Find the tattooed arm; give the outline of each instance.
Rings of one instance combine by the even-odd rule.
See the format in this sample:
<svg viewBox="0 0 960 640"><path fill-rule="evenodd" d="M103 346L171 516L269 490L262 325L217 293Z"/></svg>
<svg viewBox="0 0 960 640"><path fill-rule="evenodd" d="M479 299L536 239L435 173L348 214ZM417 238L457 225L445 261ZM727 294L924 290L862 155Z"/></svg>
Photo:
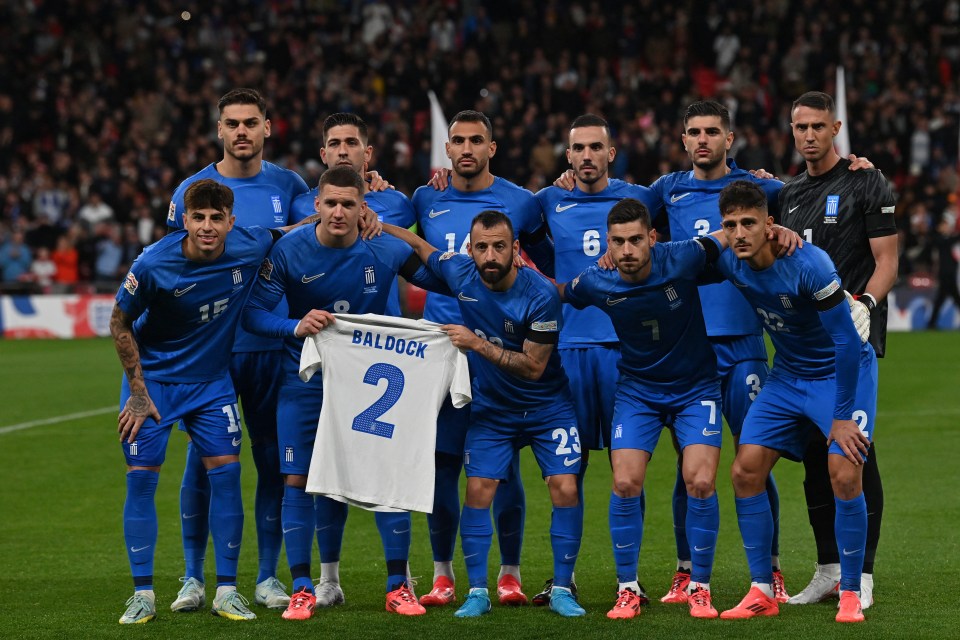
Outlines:
<svg viewBox="0 0 960 640"><path fill-rule="evenodd" d="M446 332L455 346L462 350L474 351L501 369L515 376L525 379L535 381L540 379L546 367L554 345L524 340L522 352L508 350L481 338L467 327L460 325L444 325L440 328Z"/></svg>
<svg viewBox="0 0 960 640"><path fill-rule="evenodd" d="M118 431L121 441L132 442L136 440L137 433L148 416L160 421L161 417L147 391L140 360L139 349L133 334L131 317L115 305L110 319L110 329L117 353L130 386L131 394L118 417Z"/></svg>

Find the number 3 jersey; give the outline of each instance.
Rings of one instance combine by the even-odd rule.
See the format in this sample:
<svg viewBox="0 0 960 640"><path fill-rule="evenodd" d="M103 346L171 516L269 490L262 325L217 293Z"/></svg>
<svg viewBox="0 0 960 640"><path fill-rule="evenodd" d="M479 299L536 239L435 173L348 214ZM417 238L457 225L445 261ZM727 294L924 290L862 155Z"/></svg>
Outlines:
<svg viewBox="0 0 960 640"><path fill-rule="evenodd" d="M306 490L375 511L397 510L431 512L434 500L436 419L447 393L457 409L471 402L470 376L466 357L434 323L369 314L359 315L336 314L337 321L319 333L306 339L301 353L300 376L305 382L322 368L323 401Z"/></svg>
<svg viewBox="0 0 960 640"><path fill-rule="evenodd" d="M116 297L118 307L135 320L133 328L138 345L145 378L161 382L194 383L220 379L229 369L230 355L241 310L250 286L254 283L259 266L273 244L275 232L259 227L235 227L227 236L223 255L210 262L191 261L184 256L182 247L187 231L174 231L145 249L132 265Z"/></svg>

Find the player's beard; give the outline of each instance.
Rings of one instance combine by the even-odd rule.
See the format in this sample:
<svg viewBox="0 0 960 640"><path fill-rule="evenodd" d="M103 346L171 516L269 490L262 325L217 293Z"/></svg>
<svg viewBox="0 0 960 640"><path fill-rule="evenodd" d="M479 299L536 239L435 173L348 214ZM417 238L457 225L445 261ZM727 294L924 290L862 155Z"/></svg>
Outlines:
<svg viewBox="0 0 960 640"><path fill-rule="evenodd" d="M578 180L579 180L585 184L590 185L594 184L600 180L607 172L607 167L600 168L594 165L589 165L594 171L593 176L584 176L582 170L584 166L582 163L579 168L575 172Z"/></svg>
<svg viewBox="0 0 960 640"><path fill-rule="evenodd" d="M476 163L470 168L465 170L461 166L459 160L455 165L454 169L459 176L468 180L474 178L485 170L489 160L481 160L473 156L472 158Z"/></svg>
<svg viewBox="0 0 960 640"><path fill-rule="evenodd" d="M617 269L624 274L633 274L641 272L647 265L650 261L650 257L649 255L644 259L635 259L628 261L621 260L616 263Z"/></svg>
<svg viewBox="0 0 960 640"><path fill-rule="evenodd" d="M720 165L723 161L723 154L717 155L712 154L706 158L699 158L694 155L693 163L699 168L706 171L710 171Z"/></svg>
<svg viewBox="0 0 960 640"><path fill-rule="evenodd" d="M257 157L262 152L264 144L263 141L258 141L249 138L245 140L249 143L248 147L238 152L235 148L235 143L225 148L225 153L237 160L243 162L249 161Z"/></svg>
<svg viewBox="0 0 960 640"><path fill-rule="evenodd" d="M494 262L484 262L479 268L481 279L488 284L496 284L504 279L509 273L512 266L512 262L505 264Z"/></svg>

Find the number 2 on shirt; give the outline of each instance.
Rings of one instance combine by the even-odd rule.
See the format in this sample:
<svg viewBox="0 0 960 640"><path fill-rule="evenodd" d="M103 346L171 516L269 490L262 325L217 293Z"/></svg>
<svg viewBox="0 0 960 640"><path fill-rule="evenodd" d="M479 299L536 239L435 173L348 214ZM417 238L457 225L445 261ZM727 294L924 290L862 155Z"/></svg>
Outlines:
<svg viewBox="0 0 960 640"><path fill-rule="evenodd" d="M380 380L387 379L387 386L382 396L369 407L355 417L352 424L353 430L391 439L396 425L378 420L384 414L391 409L401 397L405 382L402 370L395 366L387 363L377 363L370 366L364 374L363 383L378 387Z"/></svg>

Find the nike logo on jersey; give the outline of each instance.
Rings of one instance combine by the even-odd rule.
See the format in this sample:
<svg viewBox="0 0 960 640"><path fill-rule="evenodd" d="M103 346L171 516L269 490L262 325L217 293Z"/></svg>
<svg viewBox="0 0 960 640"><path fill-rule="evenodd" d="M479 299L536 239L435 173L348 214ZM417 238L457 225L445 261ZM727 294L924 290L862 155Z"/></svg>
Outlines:
<svg viewBox="0 0 960 640"><path fill-rule="evenodd" d="M558 203L555 208L556 213L560 213L569 209L573 207L577 206L578 203L575 203L564 206L562 206Z"/></svg>
<svg viewBox="0 0 960 640"><path fill-rule="evenodd" d="M228 548L233 549L240 547L240 543L236 543L228 542Z"/></svg>
<svg viewBox="0 0 960 640"><path fill-rule="evenodd" d="M435 211L433 209L428 213L428 217L432 219L450 211L449 209L445 210Z"/></svg>
<svg viewBox="0 0 960 640"><path fill-rule="evenodd" d="M139 547L135 547L131 546L130 549L131 552L136 553L147 549L151 547L151 545L145 545L147 546Z"/></svg>
<svg viewBox="0 0 960 640"><path fill-rule="evenodd" d="M233 447L235 447L240 446L241 442L241 438L237 437L236 437L231 440L231 442Z"/></svg>
<svg viewBox="0 0 960 640"><path fill-rule="evenodd" d="M624 301L628 298L624 297L621 297L623 298L611 299L613 298L607 298L606 303L609 306L613 306L620 303Z"/></svg>
<svg viewBox="0 0 960 640"><path fill-rule="evenodd" d="M311 276L302 275L301 282L307 284L325 275L325 272Z"/></svg>
<svg viewBox="0 0 960 640"><path fill-rule="evenodd" d="M796 205L798 206L791 207L788 209L788 213L792 214L800 205Z"/></svg>
<svg viewBox="0 0 960 640"><path fill-rule="evenodd" d="M188 292L198 285L195 283L184 289L175 289L174 294L175 297L180 297Z"/></svg>
<svg viewBox="0 0 960 640"><path fill-rule="evenodd" d="M565 458L563 462L564 466L569 467L575 464L581 460L581 459L582 458L578 457L573 459Z"/></svg>
<svg viewBox="0 0 960 640"><path fill-rule="evenodd" d="M675 203L684 198L692 194L690 193L692 192L684 192L686 193L678 194L671 196L671 203Z"/></svg>
<svg viewBox="0 0 960 640"><path fill-rule="evenodd" d="M462 301L469 302L478 302L478 300L467 296L463 293L461 291L458 295L458 299Z"/></svg>
<svg viewBox="0 0 960 640"><path fill-rule="evenodd" d="M844 548L843 551L843 555L846 556L851 556L863 550L861 549L857 549L850 551Z"/></svg>
<svg viewBox="0 0 960 640"><path fill-rule="evenodd" d="M715 430L711 431L704 428L702 431L702 435L706 437L710 437L716 435L720 433L720 430Z"/></svg>

